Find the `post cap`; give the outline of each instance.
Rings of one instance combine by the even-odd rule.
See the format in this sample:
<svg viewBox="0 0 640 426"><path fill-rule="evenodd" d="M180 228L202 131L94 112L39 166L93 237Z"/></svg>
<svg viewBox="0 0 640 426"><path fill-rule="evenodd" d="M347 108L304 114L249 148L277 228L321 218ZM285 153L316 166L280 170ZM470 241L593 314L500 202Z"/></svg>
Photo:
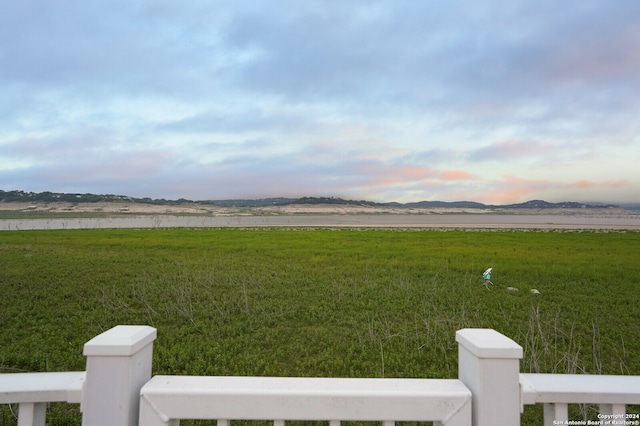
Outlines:
<svg viewBox="0 0 640 426"><path fill-rule="evenodd" d="M128 325L118 325L104 332L85 343L83 353L86 356L130 356L138 352L156 339L157 335L157 330L151 326Z"/></svg>
<svg viewBox="0 0 640 426"><path fill-rule="evenodd" d="M479 358L505 358L522 359L523 355L523 351L522 347L511 339L492 329L461 329L456 332L456 341L462 346Z"/></svg>

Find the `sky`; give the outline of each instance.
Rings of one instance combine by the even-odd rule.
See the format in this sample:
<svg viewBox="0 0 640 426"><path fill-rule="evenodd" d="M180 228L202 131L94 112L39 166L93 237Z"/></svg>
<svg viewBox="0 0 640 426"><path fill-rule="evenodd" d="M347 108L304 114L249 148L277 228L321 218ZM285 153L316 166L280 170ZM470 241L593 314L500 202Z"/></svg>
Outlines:
<svg viewBox="0 0 640 426"><path fill-rule="evenodd" d="M632 0L535 0L433 0L270 0L192 0L176 1L154 0L0 0L0 189L125 195L137 197L203 200L280 197L336 197L379 202L437 200L508 204L532 200L616 203L640 202L640 2Z"/></svg>

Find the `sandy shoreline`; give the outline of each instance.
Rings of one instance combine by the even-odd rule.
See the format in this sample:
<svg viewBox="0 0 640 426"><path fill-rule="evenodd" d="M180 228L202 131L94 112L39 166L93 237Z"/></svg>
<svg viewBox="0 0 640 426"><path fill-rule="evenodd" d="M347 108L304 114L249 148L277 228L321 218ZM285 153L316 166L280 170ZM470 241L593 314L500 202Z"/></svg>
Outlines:
<svg viewBox="0 0 640 426"><path fill-rule="evenodd" d="M30 203L24 202L0 202L0 211L10 211L27 214L32 213L51 213L57 215L67 213L100 213L158 215L175 215L240 216L289 215L412 215L439 214L465 214L484 215L488 214L533 215L600 216L640 216L640 211L633 211L620 208L549 209L489 209L467 208L419 208L363 205L353 204L293 204L281 206L255 207L220 207L215 205L194 203L170 205L124 202L97 202L93 203L43 202Z"/></svg>
<svg viewBox="0 0 640 426"><path fill-rule="evenodd" d="M46 203L38 204L16 203L0 203L0 210L24 213L24 217L0 219L0 230L74 229L143 228L163 228L186 227L190 228L223 227L346 227L417 228L544 229L640 230L640 212L614 208L584 209L504 210L428 208L423 209L350 205L295 205L248 208L226 208L199 204L177 205L158 205L126 203ZM102 217L80 217L84 214L101 213ZM40 215L29 219L31 213ZM53 217L47 218L46 213L51 213Z"/></svg>

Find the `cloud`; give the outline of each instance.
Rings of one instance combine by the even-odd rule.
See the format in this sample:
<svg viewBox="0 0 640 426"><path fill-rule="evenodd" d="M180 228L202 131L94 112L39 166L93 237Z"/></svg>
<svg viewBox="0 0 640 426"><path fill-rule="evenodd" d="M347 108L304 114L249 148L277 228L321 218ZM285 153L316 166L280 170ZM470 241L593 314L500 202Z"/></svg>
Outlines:
<svg viewBox="0 0 640 426"><path fill-rule="evenodd" d="M633 4L612 8L593 7L594 5L585 4L579 9L583 19L577 20L572 16L573 24L558 29L560 33L556 43L556 47L549 56L548 67L549 76L559 83L570 82L609 84L620 78L636 80L639 78L636 71L640 65L640 55L634 47L640 37L640 31L636 18L640 10L640 6Z"/></svg>
<svg viewBox="0 0 640 426"><path fill-rule="evenodd" d="M579 2L563 8L550 0L536 2L493 0L481 4L466 0L443 3L399 1L304 2L285 0L276 9L270 1L224 2L192 1L180 4L161 0L61 3L26 0L4 4L0 24L0 185L29 190L101 191L145 196L203 198L318 194L378 199L488 199L522 201L521 197L634 197L640 186L636 165L640 130L638 93L640 70L638 14L640 3Z"/></svg>
<svg viewBox="0 0 640 426"><path fill-rule="evenodd" d="M528 179L510 175L505 175L502 180L492 182L493 190L487 195L487 199L492 203L501 204L511 203L515 200L520 201L525 201L531 198L541 198L533 195L542 193L549 188L553 187L558 184L550 180L540 179Z"/></svg>
<svg viewBox="0 0 640 426"><path fill-rule="evenodd" d="M574 188L582 189L601 188L607 188L611 189L622 188L627 187L631 185L630 181L626 179L622 179L620 180L612 181L596 182L592 181L584 180L577 181L567 185L567 187Z"/></svg>
<svg viewBox="0 0 640 426"><path fill-rule="evenodd" d="M445 180L468 180L475 179L476 176L466 171L462 170L449 170L441 172L441 177Z"/></svg>
<svg viewBox="0 0 640 426"><path fill-rule="evenodd" d="M470 159L476 161L502 161L519 158L524 158L531 159L537 156L547 154L551 149L550 145L536 141L513 140L508 140L504 141L498 141L473 151L469 155Z"/></svg>

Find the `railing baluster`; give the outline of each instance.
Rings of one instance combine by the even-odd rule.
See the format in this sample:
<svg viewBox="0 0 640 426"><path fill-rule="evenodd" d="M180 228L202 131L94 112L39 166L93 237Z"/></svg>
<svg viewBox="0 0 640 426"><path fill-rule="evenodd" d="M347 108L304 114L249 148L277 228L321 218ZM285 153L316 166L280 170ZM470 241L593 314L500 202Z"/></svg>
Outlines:
<svg viewBox="0 0 640 426"><path fill-rule="evenodd" d="M624 404L600 404L600 405L599 409L601 414L610 415L618 414L623 416L626 412L626 405Z"/></svg>
<svg viewBox="0 0 640 426"><path fill-rule="evenodd" d="M217 422L217 426L230 426L230 420L224 419L218 419Z"/></svg>
<svg viewBox="0 0 640 426"><path fill-rule="evenodd" d="M554 420L561 421L568 421L568 404L564 403L544 403L544 426L554 426Z"/></svg>
<svg viewBox="0 0 640 426"><path fill-rule="evenodd" d="M44 426L46 419L46 409L47 403L19 403L18 420L18 426Z"/></svg>
<svg viewBox="0 0 640 426"><path fill-rule="evenodd" d="M329 426L339 426L341 425L341 421L339 420L331 420Z"/></svg>
<svg viewBox="0 0 640 426"><path fill-rule="evenodd" d="M276 426L285 426L285 420L274 420L273 425Z"/></svg>
<svg viewBox="0 0 640 426"><path fill-rule="evenodd" d="M382 424L382 426L395 426L395 421L383 421Z"/></svg>

